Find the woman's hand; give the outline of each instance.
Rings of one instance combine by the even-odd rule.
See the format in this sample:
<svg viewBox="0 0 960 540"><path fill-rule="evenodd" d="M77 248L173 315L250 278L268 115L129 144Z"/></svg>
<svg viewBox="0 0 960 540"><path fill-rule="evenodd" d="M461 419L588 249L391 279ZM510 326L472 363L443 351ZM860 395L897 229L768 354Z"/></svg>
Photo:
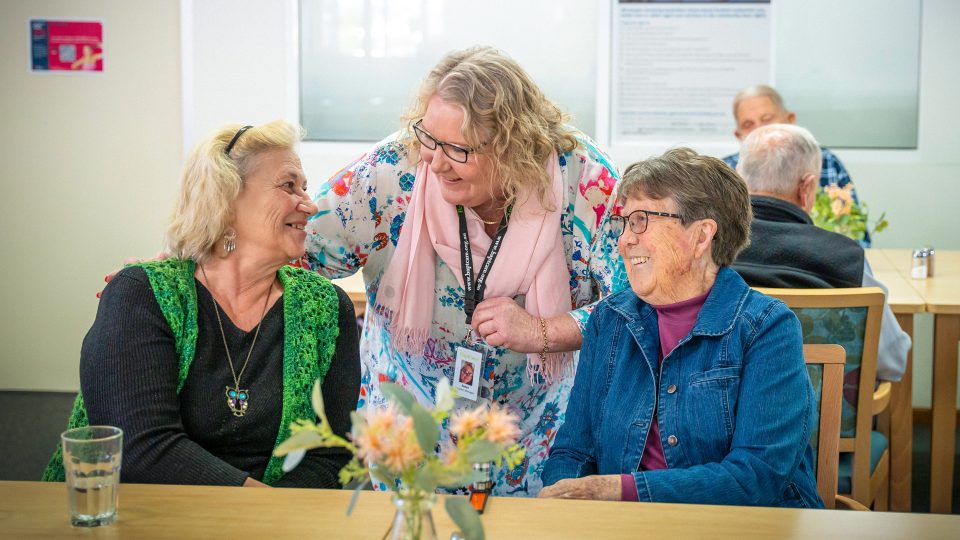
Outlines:
<svg viewBox="0 0 960 540"><path fill-rule="evenodd" d="M476 333L484 339L489 345L505 347L515 352L530 353L541 351L543 347L543 338L538 319L531 315L511 298L503 297L485 299L478 304L472 317L471 325Z"/></svg>
<svg viewBox="0 0 960 540"><path fill-rule="evenodd" d="M156 254L152 259L143 259L135 257L131 257L126 259L122 262L122 266L113 270L106 275L104 279L105 283L109 283L118 272L128 265L148 261L156 261L163 260L170 257L170 254L163 251ZM96 293L96 298L101 298L102 290Z"/></svg>
<svg viewBox="0 0 960 540"><path fill-rule="evenodd" d="M581 478L569 479L563 479L552 485L544 488L539 493L539 498L556 498L622 501L622 492L620 475L595 475Z"/></svg>
<svg viewBox="0 0 960 540"><path fill-rule="evenodd" d="M512 299L505 297L485 299L477 305L473 315L471 325L475 332L491 345L505 347L513 351L523 353L537 353L542 351L544 346L544 338L539 319L528 312ZM582 335L579 327L573 317L565 313L545 320L549 352L562 352L578 350L582 342Z"/></svg>

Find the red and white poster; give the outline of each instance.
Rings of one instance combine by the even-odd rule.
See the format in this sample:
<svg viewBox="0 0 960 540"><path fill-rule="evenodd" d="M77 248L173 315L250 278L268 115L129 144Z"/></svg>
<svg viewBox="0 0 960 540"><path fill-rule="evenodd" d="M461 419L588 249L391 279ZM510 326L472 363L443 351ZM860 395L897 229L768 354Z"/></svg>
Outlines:
<svg viewBox="0 0 960 540"><path fill-rule="evenodd" d="M54 71L103 72L103 24L99 21L86 21L30 19L31 48L31 70L41 72Z"/></svg>

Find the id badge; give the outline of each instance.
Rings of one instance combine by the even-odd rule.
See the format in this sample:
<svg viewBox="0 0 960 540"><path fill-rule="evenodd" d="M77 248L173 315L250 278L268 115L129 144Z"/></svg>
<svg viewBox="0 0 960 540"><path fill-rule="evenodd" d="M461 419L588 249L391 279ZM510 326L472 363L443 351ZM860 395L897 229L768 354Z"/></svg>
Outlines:
<svg viewBox="0 0 960 540"><path fill-rule="evenodd" d="M457 348L457 358L453 368L453 387L457 389L457 396L472 401L480 399L490 399L491 391L493 387L493 370L488 370L487 366L490 355L490 347L481 340L476 340L469 346L464 345ZM472 340L467 339L468 344Z"/></svg>

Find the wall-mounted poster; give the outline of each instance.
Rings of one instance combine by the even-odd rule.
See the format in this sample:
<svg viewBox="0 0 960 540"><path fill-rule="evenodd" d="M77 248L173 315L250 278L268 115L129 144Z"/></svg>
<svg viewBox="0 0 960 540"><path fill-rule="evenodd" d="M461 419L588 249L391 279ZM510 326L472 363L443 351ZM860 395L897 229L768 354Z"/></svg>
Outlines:
<svg viewBox="0 0 960 540"><path fill-rule="evenodd" d="M31 70L35 72L63 71L84 72L103 72L103 24L99 21L87 21L35 19L29 21L31 45Z"/></svg>
<svg viewBox="0 0 960 540"><path fill-rule="evenodd" d="M730 105L737 91L747 85L769 83L772 74L771 47L771 0L616 0L614 16L611 102L611 130L614 143L639 142L653 140L729 140L734 129Z"/></svg>

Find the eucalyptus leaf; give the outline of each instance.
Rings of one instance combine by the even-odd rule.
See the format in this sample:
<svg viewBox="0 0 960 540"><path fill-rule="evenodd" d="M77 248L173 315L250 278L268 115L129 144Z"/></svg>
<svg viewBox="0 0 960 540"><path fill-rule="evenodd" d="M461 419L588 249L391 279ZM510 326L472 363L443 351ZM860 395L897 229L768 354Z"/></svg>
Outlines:
<svg viewBox="0 0 960 540"><path fill-rule="evenodd" d="M425 409L417 403L413 403L410 415L413 420L416 437L421 448L425 455L431 455L435 450L439 435L439 427L433 416Z"/></svg>
<svg viewBox="0 0 960 540"><path fill-rule="evenodd" d="M436 390L436 396L435 411L448 412L454 405L454 398L450 383L445 377L441 377Z"/></svg>
<svg viewBox="0 0 960 540"><path fill-rule="evenodd" d="M321 435L317 432L312 430L297 432L281 443L274 451L274 456L283 456L295 450L303 449L306 450L320 447L329 446Z"/></svg>
<svg viewBox="0 0 960 540"><path fill-rule="evenodd" d="M394 383L384 383L380 385L381 392L390 400L395 403L400 410L405 414L410 415L413 404L416 403L414 396L398 385Z"/></svg>
<svg viewBox="0 0 960 540"><path fill-rule="evenodd" d="M467 540L484 540L485 537L482 522L479 515L475 509L471 506L466 498L461 496L450 496L446 498L445 507L448 514L457 525Z"/></svg>
<svg viewBox="0 0 960 540"><path fill-rule="evenodd" d="M373 479L385 485L389 489L394 490L397 484L397 477L390 473L390 471L384 468L379 467L374 464L371 464L368 469L370 474Z"/></svg>
<svg viewBox="0 0 960 540"><path fill-rule="evenodd" d="M499 457L503 450L500 446L485 439L481 439L474 442L467 450L467 457L470 462L476 463L493 461Z"/></svg>
<svg viewBox="0 0 960 540"><path fill-rule="evenodd" d="M351 515L360 494L364 487L369 483L369 478L356 487L352 495L346 511L346 515L349 516Z"/></svg>
<svg viewBox="0 0 960 540"><path fill-rule="evenodd" d="M417 470L414 476L414 482L418 488L426 492L431 493L436 490L438 483L437 478L432 467L431 468L428 463Z"/></svg>
<svg viewBox="0 0 960 540"><path fill-rule="evenodd" d="M306 453L306 449L299 449L293 450L287 454L283 462L282 467L283 472L287 473L293 470L302 460Z"/></svg>
<svg viewBox="0 0 960 540"><path fill-rule="evenodd" d="M315 381L311 397L313 409L318 417L326 423L326 419L323 400L322 396L320 380L319 379Z"/></svg>

